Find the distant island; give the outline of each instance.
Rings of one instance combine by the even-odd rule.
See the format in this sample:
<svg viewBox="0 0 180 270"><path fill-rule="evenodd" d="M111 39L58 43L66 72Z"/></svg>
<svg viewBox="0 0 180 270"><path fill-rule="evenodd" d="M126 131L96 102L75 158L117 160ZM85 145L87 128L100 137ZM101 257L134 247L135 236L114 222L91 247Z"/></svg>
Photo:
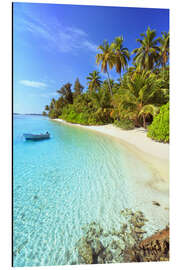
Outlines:
<svg viewBox="0 0 180 270"><path fill-rule="evenodd" d="M29 115L42 116L42 114L34 113L12 113L15 115Z"/></svg>

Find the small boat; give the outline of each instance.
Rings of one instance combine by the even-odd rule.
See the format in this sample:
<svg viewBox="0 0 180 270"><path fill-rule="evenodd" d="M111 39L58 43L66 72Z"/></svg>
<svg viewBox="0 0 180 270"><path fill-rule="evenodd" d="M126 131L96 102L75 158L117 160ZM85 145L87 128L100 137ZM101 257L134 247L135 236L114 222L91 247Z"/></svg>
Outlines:
<svg viewBox="0 0 180 270"><path fill-rule="evenodd" d="M50 138L50 134L48 132L44 134L24 134L25 139L28 140L40 140L49 139Z"/></svg>

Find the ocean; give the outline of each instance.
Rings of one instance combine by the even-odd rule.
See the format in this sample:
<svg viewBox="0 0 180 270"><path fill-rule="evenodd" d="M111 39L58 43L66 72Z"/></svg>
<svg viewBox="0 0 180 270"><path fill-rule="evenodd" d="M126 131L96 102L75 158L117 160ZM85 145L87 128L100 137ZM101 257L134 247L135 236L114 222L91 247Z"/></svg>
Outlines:
<svg viewBox="0 0 180 270"><path fill-rule="evenodd" d="M116 140L108 136L88 130L56 122L42 116L14 115L13 138L13 262L14 266L40 266L74 264L78 263L78 259L75 245L82 235L82 226L94 221L100 223L104 229L108 231L112 226L117 229L120 225L120 210L127 208L137 208L136 195L132 191L131 185L134 177L140 175L145 179L152 177L151 170L138 160L122 145ZM42 133L48 131L51 135L50 140L36 141L25 141L23 137L23 133ZM128 165L133 164L133 167Z"/></svg>

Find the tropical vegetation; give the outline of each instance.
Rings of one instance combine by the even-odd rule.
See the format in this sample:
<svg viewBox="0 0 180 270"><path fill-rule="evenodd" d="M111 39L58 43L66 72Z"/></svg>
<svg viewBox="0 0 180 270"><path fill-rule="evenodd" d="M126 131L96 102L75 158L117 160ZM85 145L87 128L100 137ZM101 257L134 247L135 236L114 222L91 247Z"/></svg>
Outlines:
<svg viewBox="0 0 180 270"><path fill-rule="evenodd" d="M149 137L157 141L162 142L169 142L169 103L166 103L168 104L162 106L160 110L160 113L154 117L154 119L152 123L148 128L148 137Z"/></svg>
<svg viewBox="0 0 180 270"><path fill-rule="evenodd" d="M112 123L119 127L126 129L131 129L135 127L141 127L148 128L148 136L156 140L167 142L169 141L169 74L169 33L164 32L158 37L155 30L148 28L147 31L141 34L137 41L138 46L131 52L124 46L125 41L123 36L116 37L112 43L105 40L97 49L96 61L97 67L100 66L101 73L97 69L87 74L86 81L87 87L83 86L77 78L73 86L69 81L56 92L60 95L58 99L52 99L49 105L46 105L44 110L43 115L47 115L51 118L60 118L73 123L79 123L85 125L98 125ZM118 75L119 79L115 81L109 73L113 68ZM101 71L108 77L104 80L102 78Z"/></svg>

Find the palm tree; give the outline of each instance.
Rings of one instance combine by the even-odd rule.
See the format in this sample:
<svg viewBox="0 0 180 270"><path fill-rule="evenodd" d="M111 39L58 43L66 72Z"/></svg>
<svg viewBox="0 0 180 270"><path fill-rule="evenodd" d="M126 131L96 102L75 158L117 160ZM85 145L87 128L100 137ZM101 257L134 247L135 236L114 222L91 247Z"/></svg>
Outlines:
<svg viewBox="0 0 180 270"><path fill-rule="evenodd" d="M79 78L77 78L74 84L74 96L77 96L82 94L84 87L85 86L82 86L79 80Z"/></svg>
<svg viewBox="0 0 180 270"><path fill-rule="evenodd" d="M154 65L158 60L159 52L160 50L158 46L158 42L161 40L158 38L155 39L156 35L156 31L155 30L151 30L149 26L145 34L144 33L140 34L143 39L137 39L137 42L139 42L141 46L140 47L133 50L132 54L135 54L135 56L133 60L136 65L139 66L140 66L141 70L148 70L153 69Z"/></svg>
<svg viewBox="0 0 180 270"><path fill-rule="evenodd" d="M49 108L51 110L53 110L55 105L56 100L53 98L52 98Z"/></svg>
<svg viewBox="0 0 180 270"><path fill-rule="evenodd" d="M107 73L108 78L109 88L111 94L112 96L112 89L110 83L110 79L108 70L108 66L110 70L113 68L115 60L115 55L111 44L110 46L109 43L105 40L102 45L101 45L97 48L101 50L101 53L98 53L96 56L96 63L99 65L101 62L101 71L105 73Z"/></svg>
<svg viewBox="0 0 180 270"><path fill-rule="evenodd" d="M113 43L112 44L113 50L114 48L115 56L115 63L114 63L116 70L116 72L120 74L120 82L121 80L121 73L125 68L128 64L128 60L130 59L130 55L128 49L124 47L123 46L123 40L124 42L123 36L119 37L116 37Z"/></svg>
<svg viewBox="0 0 180 270"><path fill-rule="evenodd" d="M45 111L49 111L49 106L47 104L45 107Z"/></svg>
<svg viewBox="0 0 180 270"><path fill-rule="evenodd" d="M57 93L61 95L63 97L67 104L73 104L73 94L71 90L71 88L72 84L68 83L64 84L58 91L57 89Z"/></svg>
<svg viewBox="0 0 180 270"><path fill-rule="evenodd" d="M169 31L168 33L164 32L163 31L162 36L160 39L160 62L162 66L164 72L167 62L168 62L169 54Z"/></svg>
<svg viewBox="0 0 180 270"><path fill-rule="evenodd" d="M99 72L97 71L93 71L91 74L90 72L88 77L85 78L88 80L88 87L90 91L96 90L94 91L96 91L99 86L100 88L100 86L102 82L100 79L102 78L99 76Z"/></svg>
<svg viewBox="0 0 180 270"><path fill-rule="evenodd" d="M110 114L110 113L112 109L111 100L111 96L108 85L107 81L104 82L98 90L97 92L93 91L91 95L92 105L94 111L94 115L100 122L107 123L110 121L111 121Z"/></svg>
<svg viewBox="0 0 180 270"><path fill-rule="evenodd" d="M113 104L115 109L118 110L121 118L128 118L135 121L135 125L138 125L141 117L143 118L143 125L146 129L146 116L150 115L154 116L158 111L159 106L152 103L152 99L157 91L161 91L161 79L157 79L156 75L148 71L144 71L141 73L135 73L134 76L127 76L126 80L123 81L120 87L119 93L113 96Z"/></svg>
<svg viewBox="0 0 180 270"><path fill-rule="evenodd" d="M140 111L138 116L142 116L143 120L143 126L146 130L146 119L148 115L152 115L153 117L158 113L159 109L160 108L152 104L146 104L148 105L144 105Z"/></svg>

